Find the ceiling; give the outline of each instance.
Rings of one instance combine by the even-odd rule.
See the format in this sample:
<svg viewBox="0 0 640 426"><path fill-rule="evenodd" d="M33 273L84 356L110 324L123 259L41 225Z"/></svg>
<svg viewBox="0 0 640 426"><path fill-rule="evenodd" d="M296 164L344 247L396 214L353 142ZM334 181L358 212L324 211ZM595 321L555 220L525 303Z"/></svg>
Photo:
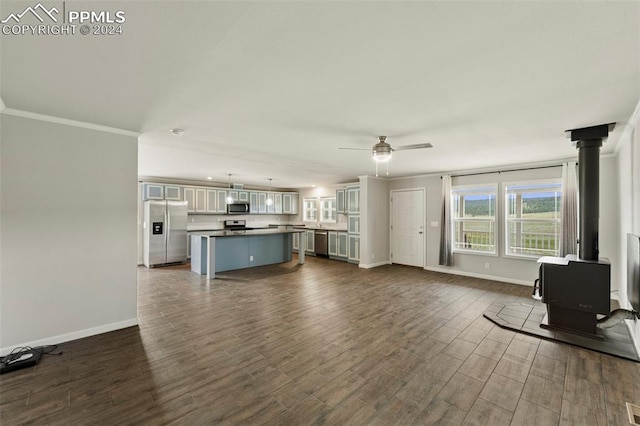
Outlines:
<svg viewBox="0 0 640 426"><path fill-rule="evenodd" d="M340 146L370 148L382 134L392 146L430 142L435 148L396 152L389 166L389 177L508 166L577 157L563 130L610 122L621 122L602 149L610 153L640 98L640 2L237 2L147 1L143 2L66 1L65 8L126 12L122 35L103 36L1 35L0 96L6 107L139 132L139 176L226 182L230 172L234 182L266 186L272 177L274 187L291 188L347 182L376 171L369 152L337 150ZM1 18L38 2L1 1ZM185 129L183 136L170 135L171 127ZM62 5L62 1L43 1L44 6Z"/></svg>

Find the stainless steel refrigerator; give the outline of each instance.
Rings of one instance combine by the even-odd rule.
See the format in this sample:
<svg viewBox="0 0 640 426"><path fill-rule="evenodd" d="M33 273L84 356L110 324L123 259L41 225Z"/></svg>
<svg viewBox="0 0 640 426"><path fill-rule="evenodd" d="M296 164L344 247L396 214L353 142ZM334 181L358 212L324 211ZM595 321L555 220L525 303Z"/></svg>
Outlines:
<svg viewBox="0 0 640 426"><path fill-rule="evenodd" d="M187 262L187 201L172 201L150 200L144 203L143 241L144 247L144 266L151 267L170 263Z"/></svg>

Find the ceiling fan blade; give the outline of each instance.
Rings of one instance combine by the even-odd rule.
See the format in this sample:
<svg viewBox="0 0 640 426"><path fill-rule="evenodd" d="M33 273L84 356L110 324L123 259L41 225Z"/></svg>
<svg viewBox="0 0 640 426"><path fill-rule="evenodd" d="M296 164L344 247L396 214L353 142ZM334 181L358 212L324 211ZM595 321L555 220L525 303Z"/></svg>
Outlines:
<svg viewBox="0 0 640 426"><path fill-rule="evenodd" d="M369 151L372 149L370 148L358 148L342 147L338 147L338 149L343 150L360 150Z"/></svg>
<svg viewBox="0 0 640 426"><path fill-rule="evenodd" d="M424 143L420 144L417 144L400 146L396 147L393 148L394 151L408 150L417 149L427 148L431 148L434 146L430 143Z"/></svg>

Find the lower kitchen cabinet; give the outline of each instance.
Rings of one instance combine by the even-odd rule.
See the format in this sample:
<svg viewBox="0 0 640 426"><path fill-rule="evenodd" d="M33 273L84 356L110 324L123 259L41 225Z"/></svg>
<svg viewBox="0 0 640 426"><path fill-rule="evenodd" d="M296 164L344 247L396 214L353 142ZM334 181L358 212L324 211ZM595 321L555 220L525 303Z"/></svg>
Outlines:
<svg viewBox="0 0 640 426"><path fill-rule="evenodd" d="M310 254L314 255L315 253L315 230L307 230L305 231L306 237L306 248L305 253Z"/></svg>
<svg viewBox="0 0 640 426"><path fill-rule="evenodd" d="M341 258L345 258L345 260L348 256L348 234L345 232L338 232L338 245L337 256Z"/></svg>
<svg viewBox="0 0 640 426"><path fill-rule="evenodd" d="M346 261L348 257L348 235L346 232L330 231L328 234L328 253L330 258L338 260L342 260Z"/></svg>
<svg viewBox="0 0 640 426"><path fill-rule="evenodd" d="M358 235L348 234L348 261L352 263L359 263L360 253L360 236Z"/></svg>

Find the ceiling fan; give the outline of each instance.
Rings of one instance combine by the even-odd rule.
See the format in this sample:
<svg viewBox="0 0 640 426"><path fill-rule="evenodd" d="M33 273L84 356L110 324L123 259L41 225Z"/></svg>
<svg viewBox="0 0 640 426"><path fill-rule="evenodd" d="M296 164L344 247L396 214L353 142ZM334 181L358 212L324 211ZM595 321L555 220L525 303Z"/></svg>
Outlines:
<svg viewBox="0 0 640 426"><path fill-rule="evenodd" d="M430 143L426 143L409 145L400 146L393 148L390 144L386 142L387 136L378 136L378 143L374 144L372 148L372 157L376 164L376 176L378 176L378 163L387 163L387 176L388 174L388 162L391 160L393 151L411 150L416 149L431 148L434 146ZM341 147L338 149L351 150L368 150L368 148L357 148Z"/></svg>

